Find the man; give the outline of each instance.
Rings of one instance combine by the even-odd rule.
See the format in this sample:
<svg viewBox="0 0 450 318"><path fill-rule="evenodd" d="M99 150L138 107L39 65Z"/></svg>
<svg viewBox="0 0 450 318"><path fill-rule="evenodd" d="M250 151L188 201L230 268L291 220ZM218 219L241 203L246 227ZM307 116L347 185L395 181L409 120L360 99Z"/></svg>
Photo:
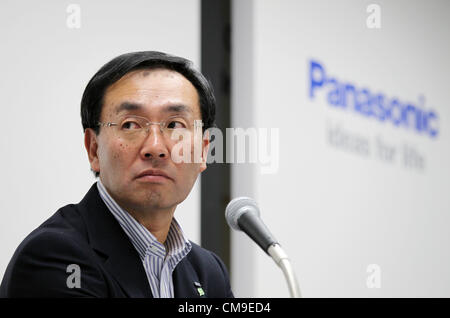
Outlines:
<svg viewBox="0 0 450 318"><path fill-rule="evenodd" d="M203 75L191 67L190 61L159 52L136 52L119 56L102 67L87 84L81 103L81 115L85 136L84 140L91 168L99 180L91 188L81 202L63 207L34 231L20 244L7 268L0 289L0 296L7 297L233 297L226 268L217 256L188 240L174 217L175 208L187 197L200 173L205 170L209 141L207 135L197 134L200 121L204 131L214 125L215 101L210 85Z"/></svg>

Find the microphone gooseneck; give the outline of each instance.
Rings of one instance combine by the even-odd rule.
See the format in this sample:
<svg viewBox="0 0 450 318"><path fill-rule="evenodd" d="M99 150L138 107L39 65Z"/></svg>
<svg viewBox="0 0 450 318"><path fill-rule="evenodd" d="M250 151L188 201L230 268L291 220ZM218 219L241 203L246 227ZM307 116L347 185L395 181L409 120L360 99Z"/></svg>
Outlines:
<svg viewBox="0 0 450 318"><path fill-rule="evenodd" d="M291 297L296 298L301 297L300 291L296 277L289 259L287 255L283 250L277 241L271 233L260 217L260 213L258 205L253 199L246 197L238 197L229 202L225 211L225 217L230 227L235 230L244 232L268 254L282 270L286 279Z"/></svg>

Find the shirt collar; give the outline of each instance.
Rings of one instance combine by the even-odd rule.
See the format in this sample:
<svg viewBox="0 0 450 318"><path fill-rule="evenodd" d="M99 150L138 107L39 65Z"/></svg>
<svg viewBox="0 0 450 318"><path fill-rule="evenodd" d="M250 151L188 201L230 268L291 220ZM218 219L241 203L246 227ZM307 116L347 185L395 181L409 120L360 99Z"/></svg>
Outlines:
<svg viewBox="0 0 450 318"><path fill-rule="evenodd" d="M142 260L145 258L146 254L152 254L162 258L166 257L183 257L191 250L192 246L190 242L186 237L181 227L174 217L172 219L168 234L164 245L160 243L150 231L149 231L125 210L121 208L113 198L109 194L99 178L98 181L97 186L102 199L110 211L119 223L122 228L129 238Z"/></svg>

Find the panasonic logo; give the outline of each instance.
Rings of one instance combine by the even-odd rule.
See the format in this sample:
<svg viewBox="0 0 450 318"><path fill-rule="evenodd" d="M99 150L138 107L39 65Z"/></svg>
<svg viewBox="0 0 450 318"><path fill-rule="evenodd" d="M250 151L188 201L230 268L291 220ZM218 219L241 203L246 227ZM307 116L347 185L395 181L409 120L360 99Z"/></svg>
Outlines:
<svg viewBox="0 0 450 318"><path fill-rule="evenodd" d="M314 60L310 60L309 65L309 97L311 100L315 99L317 94L321 93L324 97L329 105L338 108L355 112L363 116L383 122L389 122L395 126L414 131L417 133L427 135L432 138L436 138L439 134L438 125L439 116L435 111L423 109L423 103L417 103L405 102L395 97L389 97L384 94L379 92L375 93L368 88L360 86L341 80L336 77L329 76L326 72L324 65Z"/></svg>

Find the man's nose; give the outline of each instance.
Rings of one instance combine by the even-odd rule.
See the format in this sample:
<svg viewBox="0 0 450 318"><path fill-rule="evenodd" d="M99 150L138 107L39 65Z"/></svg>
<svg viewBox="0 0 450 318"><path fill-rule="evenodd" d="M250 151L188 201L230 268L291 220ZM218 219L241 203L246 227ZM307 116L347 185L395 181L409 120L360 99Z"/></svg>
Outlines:
<svg viewBox="0 0 450 318"><path fill-rule="evenodd" d="M150 125L148 128L148 132L141 150L141 155L145 161L145 159L167 159L169 156L169 152L167 148L166 140L164 134L161 130L160 125L155 125Z"/></svg>

